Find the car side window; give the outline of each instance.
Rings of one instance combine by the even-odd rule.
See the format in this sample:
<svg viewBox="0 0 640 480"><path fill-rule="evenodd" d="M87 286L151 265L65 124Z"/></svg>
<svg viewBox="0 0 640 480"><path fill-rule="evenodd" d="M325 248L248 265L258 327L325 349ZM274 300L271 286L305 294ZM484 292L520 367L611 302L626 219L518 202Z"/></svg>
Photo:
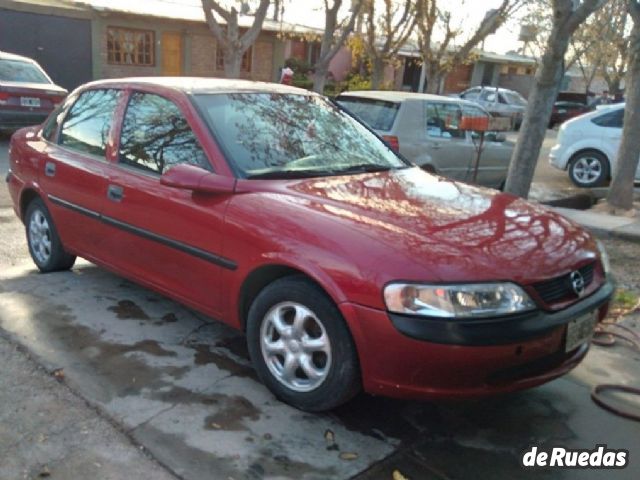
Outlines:
<svg viewBox="0 0 640 480"><path fill-rule="evenodd" d="M459 105L452 103L444 103L428 102L426 105L426 112L427 134L429 137L446 138L465 138L465 132L460 129L461 111Z"/></svg>
<svg viewBox="0 0 640 480"><path fill-rule="evenodd" d="M482 94L481 95L481 100L488 102L492 102L490 103L496 102L496 92L493 90L483 90Z"/></svg>
<svg viewBox="0 0 640 480"><path fill-rule="evenodd" d="M131 96L124 118L120 140L119 157L119 162L152 173L161 174L174 165L186 163L211 171L212 169L204 152L183 114L175 103L159 95L139 92L134 92Z"/></svg>
<svg viewBox="0 0 640 480"><path fill-rule="evenodd" d="M83 153L105 157L107 141L112 124L113 114L118 101L119 91L114 89L98 89L86 91L81 94L65 116L60 135L60 144Z"/></svg>
<svg viewBox="0 0 640 480"><path fill-rule="evenodd" d="M592 119L592 122L598 125L603 127L618 128L622 128L623 124L624 116L624 109L622 108L599 116Z"/></svg>
<svg viewBox="0 0 640 480"><path fill-rule="evenodd" d="M464 99L471 100L477 100L481 91L477 88L475 88L468 90L459 96Z"/></svg>

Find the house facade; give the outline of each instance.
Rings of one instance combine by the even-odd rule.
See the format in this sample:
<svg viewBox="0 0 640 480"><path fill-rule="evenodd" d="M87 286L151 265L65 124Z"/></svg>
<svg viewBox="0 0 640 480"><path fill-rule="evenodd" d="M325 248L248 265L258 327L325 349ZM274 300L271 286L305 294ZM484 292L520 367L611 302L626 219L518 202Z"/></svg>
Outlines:
<svg viewBox="0 0 640 480"><path fill-rule="evenodd" d="M68 0L0 0L0 49L34 58L49 72L54 81L70 89L93 79L135 76L178 75L224 77L224 55L207 27L202 10L196 6L183 6L152 0L141 2L127 2L119 0ZM254 44L244 55L241 68L241 78L262 81L278 81L284 63L286 50L291 48L291 40L281 33L285 31L307 35L318 31L309 28L265 19L262 31ZM240 26L249 27L254 18L241 15Z"/></svg>

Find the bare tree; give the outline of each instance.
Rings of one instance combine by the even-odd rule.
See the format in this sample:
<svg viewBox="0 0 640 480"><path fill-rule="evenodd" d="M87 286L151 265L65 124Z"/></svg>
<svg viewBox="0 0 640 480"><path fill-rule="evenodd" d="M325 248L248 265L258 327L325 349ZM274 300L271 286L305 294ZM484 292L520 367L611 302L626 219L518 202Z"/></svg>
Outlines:
<svg viewBox="0 0 640 480"><path fill-rule="evenodd" d="M383 79L385 66L394 60L400 50L406 43L413 31L417 20L415 0L403 0L399 4L393 0L383 0L382 12L376 9L376 0L366 0L362 13L366 27L364 47L367 55L371 62L371 83L374 90L379 88Z"/></svg>
<svg viewBox="0 0 640 480"><path fill-rule="evenodd" d="M513 154L504 190L526 198L529 192L531 183L554 103L564 75L564 59L572 36L578 27L594 12L604 4L606 0L552 0L553 23L541 61L536 74L534 84L529 96L528 105Z"/></svg>
<svg viewBox="0 0 640 480"><path fill-rule="evenodd" d="M479 46L488 36L496 32L515 11L523 5L524 0L503 0L499 7L489 11L482 21L462 43L457 44L464 29L454 25L451 12L439 4L438 0L417 0L417 18L419 49L426 69L427 85L427 91L431 93L441 93L443 81L447 73L459 66L471 61L473 50ZM440 38L439 44L435 42L435 38Z"/></svg>
<svg viewBox="0 0 640 480"><path fill-rule="evenodd" d="M570 43L571 56L565 59L565 67L567 71L574 63L579 67L586 85L585 91L588 92L593 81L597 75L601 75L607 83L609 92L619 94L621 82L626 72L627 56L629 41L629 27L627 5L627 0L608 0L603 7L592 15L577 29Z"/></svg>
<svg viewBox="0 0 640 480"><path fill-rule="evenodd" d="M640 135L638 135L637 128L640 123L640 2L636 0L628 0L628 10L633 22L629 45L628 70L625 83L626 99L622 139L618 153L616 167L607 199L608 205L614 209L630 210L633 206L633 190L634 180L640 157Z"/></svg>
<svg viewBox="0 0 640 480"><path fill-rule="evenodd" d="M332 5L329 0L324 0L325 14L325 26L321 41L319 57L314 66L314 81L313 90L322 94L326 81L330 62L344 45L349 35L353 30L362 4L362 0L352 0L349 15L341 21L338 21L338 17L339 11L342 5L342 0L332 0Z"/></svg>
<svg viewBox="0 0 640 480"><path fill-rule="evenodd" d="M271 0L261 0L255 15L251 27L241 34L238 22L238 11L233 6L228 10L222 7L218 1L212 0L201 0L207 23L210 30L224 55L224 69L226 78L239 78L243 54L253 45L261 30ZM215 17L217 13L224 20L225 26Z"/></svg>

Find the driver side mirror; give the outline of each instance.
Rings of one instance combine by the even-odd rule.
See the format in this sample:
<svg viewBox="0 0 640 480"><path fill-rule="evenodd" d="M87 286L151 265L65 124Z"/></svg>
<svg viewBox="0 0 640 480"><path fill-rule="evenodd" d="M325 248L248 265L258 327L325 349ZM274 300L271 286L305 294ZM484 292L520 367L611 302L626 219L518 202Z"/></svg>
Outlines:
<svg viewBox="0 0 640 480"><path fill-rule="evenodd" d="M179 164L164 172L159 180L161 184L167 186L180 189L191 190L194 192L216 194L229 194L235 192L236 179L229 177L218 175L196 166L188 164Z"/></svg>

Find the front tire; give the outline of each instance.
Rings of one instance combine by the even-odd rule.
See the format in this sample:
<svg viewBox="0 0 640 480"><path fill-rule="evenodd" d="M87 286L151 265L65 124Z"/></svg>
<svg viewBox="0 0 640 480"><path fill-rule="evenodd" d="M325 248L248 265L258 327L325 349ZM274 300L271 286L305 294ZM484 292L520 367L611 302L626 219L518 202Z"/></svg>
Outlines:
<svg viewBox="0 0 640 480"><path fill-rule="evenodd" d="M247 323L247 333L248 347L252 362L261 380L279 399L299 409L312 412L329 410L348 401L360 390L360 374L355 346L341 313L329 297L316 285L304 276L295 275L277 280L261 291L249 309Z"/></svg>
<svg viewBox="0 0 640 480"><path fill-rule="evenodd" d="M36 198L29 203L25 215L25 221L27 241L30 254L34 262L40 271L45 273L70 269L75 262L76 257L66 252L63 247L51 216L45 204L40 198Z"/></svg>
<svg viewBox="0 0 640 480"><path fill-rule="evenodd" d="M591 150L577 153L570 161L568 171L570 179L576 186L584 188L598 187L604 185L609 176L609 162L605 155L597 151Z"/></svg>

